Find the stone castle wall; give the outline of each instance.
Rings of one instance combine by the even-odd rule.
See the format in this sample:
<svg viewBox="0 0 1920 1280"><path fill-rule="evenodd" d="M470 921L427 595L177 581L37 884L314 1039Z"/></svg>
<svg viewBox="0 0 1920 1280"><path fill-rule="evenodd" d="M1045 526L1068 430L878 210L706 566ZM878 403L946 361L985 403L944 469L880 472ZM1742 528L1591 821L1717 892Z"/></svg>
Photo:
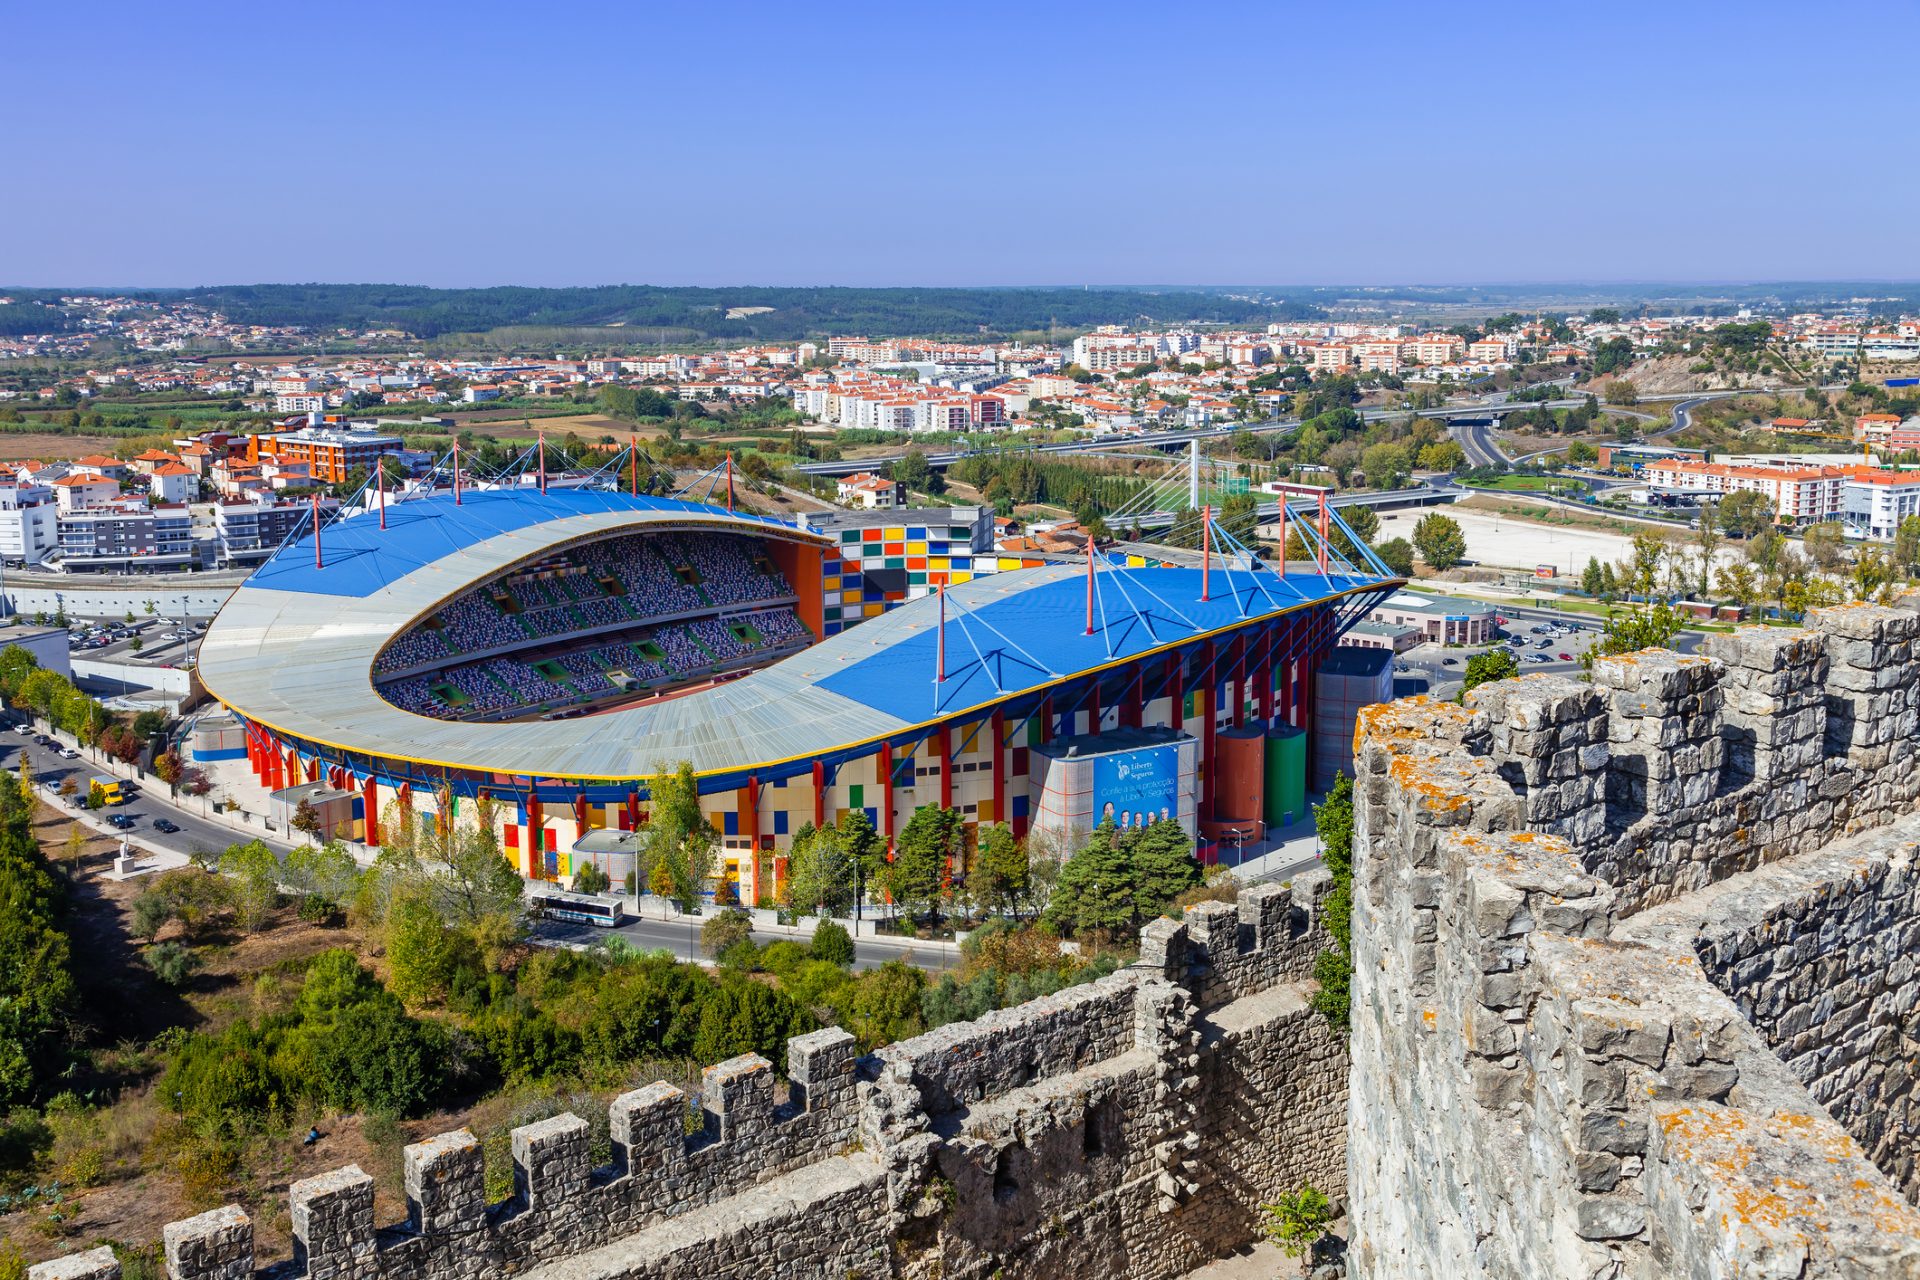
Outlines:
<svg viewBox="0 0 1920 1280"><path fill-rule="evenodd" d="M1651 652L1597 661L1592 684L1542 675L1482 686L1460 706L1413 700L1369 708L1357 733L1354 1002L1348 1136L1353 1257L1360 1276L1564 1277L1920 1275L1920 1215L1900 1191L1912 1188L1915 971L1900 960L1920 928L1911 857L1920 775L1914 756L1920 709L1916 611L1858 606L1816 612L1808 629L1754 629L1709 638L1704 657Z"/></svg>
<svg viewBox="0 0 1920 1280"><path fill-rule="evenodd" d="M639 1280L643 1277L1048 1277L1082 1273L1154 1279L1177 1275L1254 1237L1259 1205L1308 1181L1344 1198L1345 1045L1309 1007L1311 959L1326 940L1316 918L1325 875L1247 890L1238 904L1207 903L1144 931L1141 962L1126 971L969 1023L950 1025L860 1059L847 1033L831 1028L789 1043L790 1101L776 1106L771 1064L751 1054L706 1070L699 1134L686 1136L690 1099L662 1083L623 1095L612 1104L613 1165L592 1168L585 1122L569 1114L513 1131L516 1193L504 1204L486 1204L479 1143L464 1130L406 1148L407 1222L383 1228L373 1221L373 1181L354 1166L295 1184L289 1197L297 1257L271 1274L332 1280L520 1276L549 1280ZM165 1228L165 1253L174 1280L243 1280L256 1274L251 1221L235 1205ZM117 1277L110 1252L96 1250L33 1269L35 1280Z"/></svg>

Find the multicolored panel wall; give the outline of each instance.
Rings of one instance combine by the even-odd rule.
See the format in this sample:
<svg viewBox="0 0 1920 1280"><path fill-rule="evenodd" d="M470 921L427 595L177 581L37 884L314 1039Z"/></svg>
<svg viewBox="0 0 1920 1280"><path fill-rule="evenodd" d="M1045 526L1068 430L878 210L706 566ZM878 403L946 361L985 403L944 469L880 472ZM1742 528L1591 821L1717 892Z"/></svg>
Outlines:
<svg viewBox="0 0 1920 1280"><path fill-rule="evenodd" d="M940 586L964 583L978 575L1011 568L1036 566L1042 562L973 551L971 531L967 525L903 524L840 529L838 551L829 549L824 560L822 586L824 632L830 636L864 619L877 616L902 602L928 595Z"/></svg>

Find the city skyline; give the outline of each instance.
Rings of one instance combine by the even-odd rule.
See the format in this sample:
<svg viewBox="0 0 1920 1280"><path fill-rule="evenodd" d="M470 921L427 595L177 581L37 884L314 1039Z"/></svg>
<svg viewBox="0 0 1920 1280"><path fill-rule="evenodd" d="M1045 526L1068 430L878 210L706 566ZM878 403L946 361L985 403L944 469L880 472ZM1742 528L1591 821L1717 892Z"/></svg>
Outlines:
<svg viewBox="0 0 1920 1280"><path fill-rule="evenodd" d="M1881 160L1873 128L1845 128L1780 74L1782 48L1803 68L1845 65L1869 26L1893 45L1920 26L1910 9L1876 6L1843 29L1815 27L1781 4L1676 12L1629 4L1604 28L1584 16L1515 9L1440 19L1414 6L1376 5L1364 22L1348 11L1244 10L1205 23L1143 6L977 7L930 22L857 5L820 13L752 5L699 14L578 5L530 20L519 10L423 5L396 14L353 5L291 14L215 6L190 27L163 13L21 10L8 20L22 48L83 49L87 91L75 93L69 59L25 61L15 76L47 185L0 207L4 286L171 287L262 281L393 281L437 286L645 284L920 286L1196 284L1596 283L1920 278L1920 255L1902 233L1920 181ZM1851 175L1855 195L1822 190L1826 174Z"/></svg>

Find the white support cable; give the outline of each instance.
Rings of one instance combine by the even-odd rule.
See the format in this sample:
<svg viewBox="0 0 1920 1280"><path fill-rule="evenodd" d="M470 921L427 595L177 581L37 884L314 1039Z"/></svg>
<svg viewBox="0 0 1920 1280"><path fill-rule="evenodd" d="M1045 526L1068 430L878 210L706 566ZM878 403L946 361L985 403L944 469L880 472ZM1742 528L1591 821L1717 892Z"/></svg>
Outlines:
<svg viewBox="0 0 1920 1280"><path fill-rule="evenodd" d="M1163 607L1170 615L1197 635L1205 629L1174 607L1150 587L1144 580L1136 579L1134 584Z"/></svg>
<svg viewBox="0 0 1920 1280"><path fill-rule="evenodd" d="M1063 674L1040 662L1024 649L1001 632L984 618L975 615L975 620L992 633L1035 669L1044 672L1054 679L1063 678ZM954 600L953 605L964 616L970 612Z"/></svg>
<svg viewBox="0 0 1920 1280"><path fill-rule="evenodd" d="M1126 589L1124 579L1116 576L1114 584L1126 600L1135 617L1139 619L1152 641L1156 644L1160 643L1160 638L1152 623L1151 611L1140 608Z"/></svg>
<svg viewBox="0 0 1920 1280"><path fill-rule="evenodd" d="M1099 611L1101 636L1106 650L1107 657L1111 659L1114 655L1112 638L1104 603L1104 595L1100 589L1097 563L1098 557L1090 557L1090 578L1096 603Z"/></svg>

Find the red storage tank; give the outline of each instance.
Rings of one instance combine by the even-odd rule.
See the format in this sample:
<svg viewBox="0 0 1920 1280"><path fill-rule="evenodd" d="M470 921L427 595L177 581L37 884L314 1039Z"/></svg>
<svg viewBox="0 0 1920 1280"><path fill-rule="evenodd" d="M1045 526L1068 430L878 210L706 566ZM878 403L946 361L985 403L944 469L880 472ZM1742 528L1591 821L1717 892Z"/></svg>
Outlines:
<svg viewBox="0 0 1920 1280"><path fill-rule="evenodd" d="M1265 732L1263 727L1246 726L1217 732L1215 742L1215 759L1209 763L1215 772L1214 812L1211 816L1218 822L1237 824L1259 824L1264 817L1265 785Z"/></svg>

